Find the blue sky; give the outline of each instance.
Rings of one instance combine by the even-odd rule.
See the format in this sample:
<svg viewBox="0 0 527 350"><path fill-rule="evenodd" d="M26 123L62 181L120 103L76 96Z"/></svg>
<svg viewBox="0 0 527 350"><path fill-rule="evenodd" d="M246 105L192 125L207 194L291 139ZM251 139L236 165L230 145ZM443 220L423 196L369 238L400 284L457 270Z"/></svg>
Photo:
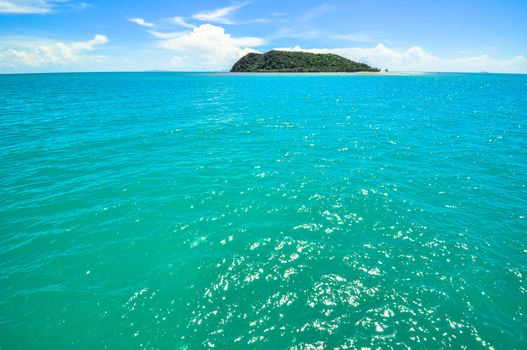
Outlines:
<svg viewBox="0 0 527 350"><path fill-rule="evenodd" d="M527 0L442 0L428 1L406 0L301 0L195 1L71 0L0 0L0 73L27 72L100 71L174 70L179 71L215 71L228 69L238 58L247 53L279 49L337 53L348 58L391 70L527 72Z"/></svg>

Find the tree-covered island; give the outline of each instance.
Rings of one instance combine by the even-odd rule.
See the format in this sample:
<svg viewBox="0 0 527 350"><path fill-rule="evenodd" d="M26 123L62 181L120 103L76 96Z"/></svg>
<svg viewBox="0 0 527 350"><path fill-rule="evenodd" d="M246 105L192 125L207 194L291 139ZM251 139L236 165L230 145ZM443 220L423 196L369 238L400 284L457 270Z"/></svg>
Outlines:
<svg viewBox="0 0 527 350"><path fill-rule="evenodd" d="M379 69L370 67L369 65L352 61L343 57L333 54L319 54L303 52L283 51L273 50L263 54L257 53L249 53L238 60L232 67L231 72L328 72L379 72Z"/></svg>

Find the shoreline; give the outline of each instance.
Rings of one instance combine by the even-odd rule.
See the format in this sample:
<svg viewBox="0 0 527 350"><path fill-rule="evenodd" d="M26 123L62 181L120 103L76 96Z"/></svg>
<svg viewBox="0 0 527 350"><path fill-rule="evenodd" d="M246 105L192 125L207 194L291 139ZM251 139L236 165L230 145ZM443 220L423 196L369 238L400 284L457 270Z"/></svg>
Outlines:
<svg viewBox="0 0 527 350"><path fill-rule="evenodd" d="M407 71L395 72L386 72L383 71L379 72L226 72L208 73L204 73L205 75L226 76L415 76L432 75L437 74L432 72L411 72Z"/></svg>

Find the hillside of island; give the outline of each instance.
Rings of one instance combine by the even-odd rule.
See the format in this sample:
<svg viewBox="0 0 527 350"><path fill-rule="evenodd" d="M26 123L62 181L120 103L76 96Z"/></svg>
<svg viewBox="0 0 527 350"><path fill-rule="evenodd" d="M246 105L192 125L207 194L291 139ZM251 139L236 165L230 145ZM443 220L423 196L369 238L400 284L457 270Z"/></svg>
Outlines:
<svg viewBox="0 0 527 350"><path fill-rule="evenodd" d="M353 61L334 54L317 54L313 53L272 50L263 54L257 53L249 53L238 60L232 67L231 72L290 72L294 73L307 72L311 73L316 72L379 72L379 69L373 68L366 64Z"/></svg>

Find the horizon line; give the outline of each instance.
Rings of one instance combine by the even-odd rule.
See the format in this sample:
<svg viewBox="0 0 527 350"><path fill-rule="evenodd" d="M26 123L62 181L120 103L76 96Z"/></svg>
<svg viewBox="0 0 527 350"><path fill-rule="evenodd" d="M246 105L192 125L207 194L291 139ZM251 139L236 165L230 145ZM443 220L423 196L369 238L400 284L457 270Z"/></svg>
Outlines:
<svg viewBox="0 0 527 350"><path fill-rule="evenodd" d="M0 75L25 75L48 74L91 74L114 73L174 73L225 74L241 75L246 74L256 75L261 74L263 75L268 74L279 75L284 74L302 74L349 75L356 75L387 76L399 74L403 75L404 73L417 75L436 74L471 74L512 75L527 75L527 72L494 72L482 71L478 72L458 71L409 71L411 70L393 71L390 70L387 72L382 71L378 72L368 72L364 71L352 72L231 72L227 70L202 71L198 70L194 71L186 71L154 69L152 70L129 70L117 71L71 71L29 72L0 72Z"/></svg>

